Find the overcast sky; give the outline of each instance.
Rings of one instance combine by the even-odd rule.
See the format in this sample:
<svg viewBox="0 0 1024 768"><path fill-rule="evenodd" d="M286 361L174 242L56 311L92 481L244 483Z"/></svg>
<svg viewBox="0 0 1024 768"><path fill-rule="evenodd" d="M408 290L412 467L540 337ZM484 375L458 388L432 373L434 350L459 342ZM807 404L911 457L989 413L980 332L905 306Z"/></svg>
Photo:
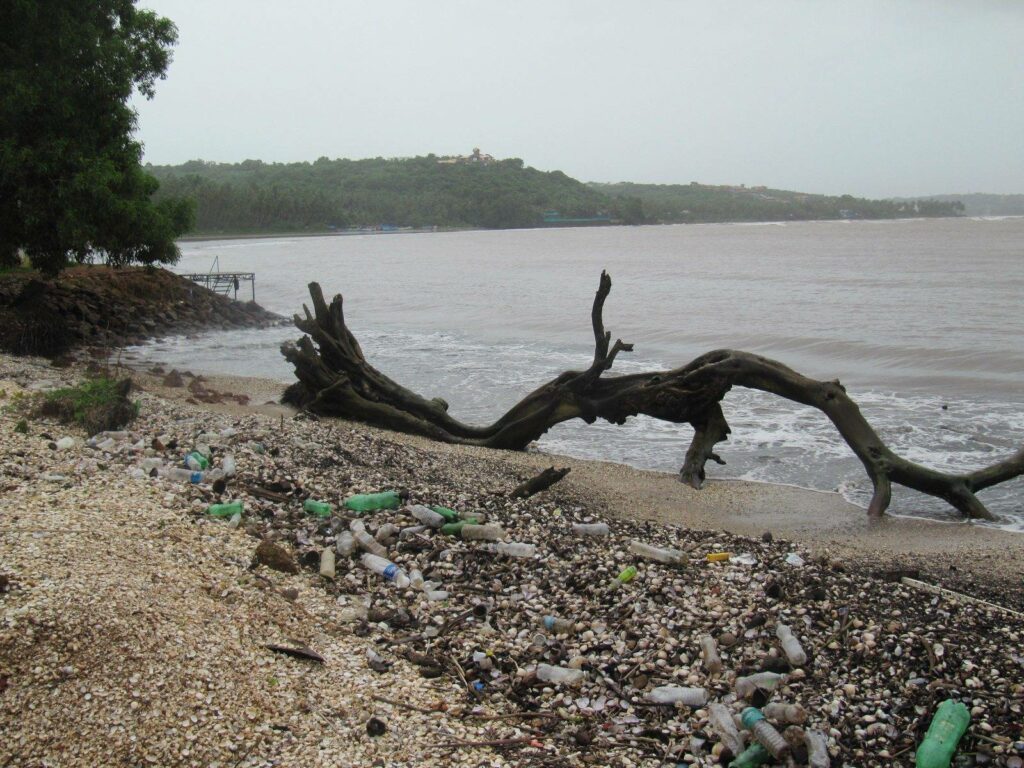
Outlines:
<svg viewBox="0 0 1024 768"><path fill-rule="evenodd" d="M177 24L180 37L170 69L152 101L137 100L146 161L161 164L197 159L282 161L468 153L475 146L498 157L516 157L541 170L559 170L584 181L743 183L814 192L880 196L973 192L1024 192L1024 3L1019 0L857 0L707 0L564 1L342 0L140 0Z"/></svg>

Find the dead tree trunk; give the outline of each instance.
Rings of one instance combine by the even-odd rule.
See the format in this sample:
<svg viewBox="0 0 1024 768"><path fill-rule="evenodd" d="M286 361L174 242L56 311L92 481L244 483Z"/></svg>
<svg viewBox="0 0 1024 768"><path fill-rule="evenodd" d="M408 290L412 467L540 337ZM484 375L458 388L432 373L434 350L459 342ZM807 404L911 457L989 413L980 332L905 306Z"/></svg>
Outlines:
<svg viewBox="0 0 1024 768"><path fill-rule="evenodd" d="M875 488L868 514L879 517L890 504L892 482L944 499L967 517L994 519L974 493L1024 473L1024 449L994 465L966 474L943 473L915 464L893 453L878 436L838 381L814 381L775 361L742 351L715 349L674 370L604 377L619 353L632 351L632 345L611 339L603 324L603 306L611 288L611 278L603 272L591 311L596 350L590 367L583 371L567 371L530 393L491 426L469 426L449 416L444 399L427 399L399 385L370 365L345 323L341 294L328 305L317 282L309 284L314 313L304 306L305 317L295 316L294 323L305 334L296 344L284 343L282 353L294 367L298 381L286 392L287 401L322 415L335 416L448 442L520 450L558 423L577 418L591 424L600 418L619 425L639 414L694 427L694 436L679 474L682 481L700 489L708 460L724 463L714 449L730 432L719 402L734 385L767 392L822 410L860 460Z"/></svg>

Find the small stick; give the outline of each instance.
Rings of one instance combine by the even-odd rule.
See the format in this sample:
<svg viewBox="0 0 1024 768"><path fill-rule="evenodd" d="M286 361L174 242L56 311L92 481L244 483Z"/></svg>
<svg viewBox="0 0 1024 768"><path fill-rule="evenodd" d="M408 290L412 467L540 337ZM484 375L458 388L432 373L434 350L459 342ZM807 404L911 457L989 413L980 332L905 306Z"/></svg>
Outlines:
<svg viewBox="0 0 1024 768"><path fill-rule="evenodd" d="M512 713L493 715L475 714L471 714L466 717L484 721L489 721L520 718L550 718L561 719L559 714L551 712L518 712Z"/></svg>
<svg viewBox="0 0 1024 768"><path fill-rule="evenodd" d="M454 665L458 673L458 675L464 684L471 698L476 698L476 692L469 684L463 669L457 660L453 655L449 655L449 659Z"/></svg>
<svg viewBox="0 0 1024 768"><path fill-rule="evenodd" d="M973 597L962 593L933 585L908 577L902 577L901 583L927 592L951 599L979 605L1006 613L1024 619L1024 613L978 598Z"/></svg>
<svg viewBox="0 0 1024 768"><path fill-rule="evenodd" d="M536 737L531 736L527 737L473 741L464 741L460 740L439 744L437 748L485 747L495 747L521 745L525 745L535 741Z"/></svg>
<svg viewBox="0 0 1024 768"><path fill-rule="evenodd" d="M394 706L398 708L425 714L434 714L440 711L421 707L407 703L393 700L386 697L374 694L372 698L377 701Z"/></svg>

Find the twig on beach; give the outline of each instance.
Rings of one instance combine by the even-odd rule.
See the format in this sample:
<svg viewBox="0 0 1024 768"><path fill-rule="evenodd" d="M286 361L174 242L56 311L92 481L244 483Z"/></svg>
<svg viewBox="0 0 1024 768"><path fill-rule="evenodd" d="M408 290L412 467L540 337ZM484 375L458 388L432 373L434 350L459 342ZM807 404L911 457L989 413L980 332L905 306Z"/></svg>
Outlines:
<svg viewBox="0 0 1024 768"><path fill-rule="evenodd" d="M456 740L439 744L436 747L441 748L485 747L494 747L517 746L535 744L539 746L535 736L522 737L474 741Z"/></svg>
<svg viewBox="0 0 1024 768"><path fill-rule="evenodd" d="M394 706L398 708L425 714L435 714L443 710L430 709L395 700L375 694L371 697L376 701Z"/></svg>

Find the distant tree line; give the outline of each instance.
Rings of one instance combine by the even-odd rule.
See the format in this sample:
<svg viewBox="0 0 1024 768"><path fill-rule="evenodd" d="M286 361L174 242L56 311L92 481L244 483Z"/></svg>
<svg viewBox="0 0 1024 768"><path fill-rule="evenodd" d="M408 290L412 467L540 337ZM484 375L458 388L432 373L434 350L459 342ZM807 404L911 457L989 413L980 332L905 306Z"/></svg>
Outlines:
<svg viewBox="0 0 1024 768"><path fill-rule="evenodd" d="M589 185L610 196L622 196L640 201L647 221L662 223L855 219L888 219L914 217L943 217L963 215L964 207L958 200L873 200L849 196L829 196L771 189L761 187L701 185L695 182L687 185L654 185L627 183Z"/></svg>
<svg viewBox="0 0 1024 768"><path fill-rule="evenodd" d="M562 216L583 218L605 216L623 223L642 223L642 207L638 201L606 195L558 171L544 172L526 166L517 158L483 164L466 162L442 163L436 155L412 158L351 160L322 158L312 163L268 164L254 159L231 165L194 160L177 166L146 166L161 183L155 199L192 198L196 205L196 232L204 233L287 232L382 226L459 228L522 228L542 225L545 211L558 211Z"/></svg>

